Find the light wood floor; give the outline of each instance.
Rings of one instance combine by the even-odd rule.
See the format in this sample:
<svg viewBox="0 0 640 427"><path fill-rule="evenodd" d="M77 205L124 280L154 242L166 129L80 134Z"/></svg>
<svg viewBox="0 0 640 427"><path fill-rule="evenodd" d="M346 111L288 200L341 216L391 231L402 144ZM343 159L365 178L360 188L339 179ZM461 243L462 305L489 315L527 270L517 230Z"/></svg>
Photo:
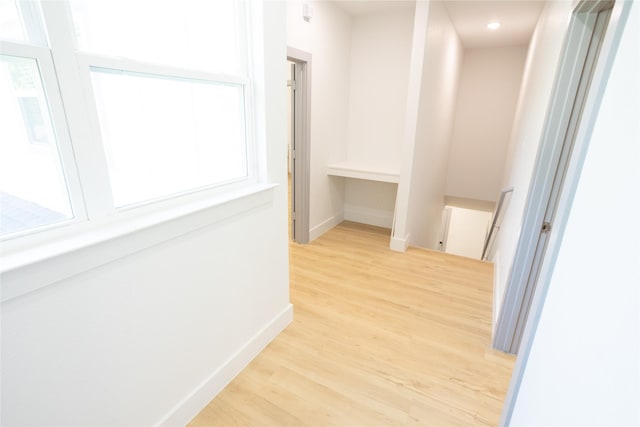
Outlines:
<svg viewBox="0 0 640 427"><path fill-rule="evenodd" d="M438 252L410 248L405 254L390 251L388 230L345 222L309 245L291 244L291 300L294 305L295 321L276 339L192 421L191 426L486 426L497 425L513 365L514 358L490 349L492 265Z"/></svg>

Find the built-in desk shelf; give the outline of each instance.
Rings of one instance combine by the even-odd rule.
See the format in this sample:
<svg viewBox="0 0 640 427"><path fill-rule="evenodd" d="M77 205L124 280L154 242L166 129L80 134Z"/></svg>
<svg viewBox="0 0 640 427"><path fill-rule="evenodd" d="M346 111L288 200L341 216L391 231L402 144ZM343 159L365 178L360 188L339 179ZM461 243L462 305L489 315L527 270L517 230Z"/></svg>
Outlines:
<svg viewBox="0 0 640 427"><path fill-rule="evenodd" d="M351 163L336 163L328 166L328 175L374 181L392 183L398 183L399 179L399 173L394 171L385 170L374 168L368 168L368 167Z"/></svg>

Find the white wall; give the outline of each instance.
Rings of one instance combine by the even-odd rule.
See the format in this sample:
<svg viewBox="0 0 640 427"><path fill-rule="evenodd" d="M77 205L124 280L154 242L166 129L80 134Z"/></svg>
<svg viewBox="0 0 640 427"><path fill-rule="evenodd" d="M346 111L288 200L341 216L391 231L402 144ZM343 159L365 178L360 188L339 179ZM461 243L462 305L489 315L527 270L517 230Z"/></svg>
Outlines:
<svg viewBox="0 0 640 427"><path fill-rule="evenodd" d="M303 19L302 10L303 2L298 0L286 1L287 13L287 45L312 54L311 86L310 197L310 239L315 238L343 220L344 188L344 179L327 176L327 164L347 160L347 134L351 25L351 18L335 5L325 1L311 1L315 13L309 23Z"/></svg>
<svg viewBox="0 0 640 427"><path fill-rule="evenodd" d="M477 259L481 259L485 241L489 228L492 216L491 212L468 209L456 207L450 207L450 212L448 232L446 237L445 250L446 253Z"/></svg>
<svg viewBox="0 0 640 427"><path fill-rule="evenodd" d="M360 16L352 18L347 156L349 162L375 169L399 171L402 139L406 109L407 89L414 14L413 9L403 9L398 11ZM345 179L345 219L390 228L392 227L397 185L363 180Z"/></svg>
<svg viewBox="0 0 640 427"><path fill-rule="evenodd" d="M496 202L500 193L509 142L526 56L526 46L465 49L461 71L447 175L446 194L450 196Z"/></svg>
<svg viewBox="0 0 640 427"><path fill-rule="evenodd" d="M1 425L153 425L164 422L174 425L184 424L292 319L288 291L286 153L285 46L285 11L282 2L265 2L265 27L266 89L258 89L266 98L267 169L269 180L278 184L269 203L241 215L208 226L2 303L2 404Z"/></svg>
<svg viewBox="0 0 640 427"><path fill-rule="evenodd" d="M513 187L513 192L494 245L494 253L500 253L499 259L494 257L496 282L494 291L497 303L494 307L494 319L499 312L520 232L528 189L537 152L562 44L568 25L571 12L571 2L560 1L548 3L542 13L530 43L512 131L509 145L502 188Z"/></svg>
<svg viewBox="0 0 640 427"><path fill-rule="evenodd" d="M429 10L419 103L415 142L412 157L413 165L411 169L409 196L407 202L407 233L410 245L436 249L438 244L444 200L448 158L460 69L463 51L459 40L443 4L439 2L430 2Z"/></svg>
<svg viewBox="0 0 640 427"><path fill-rule="evenodd" d="M640 261L640 207L637 196L640 179L640 130L638 126L640 90L638 79L640 72L638 42L640 38L640 4L633 2L630 18L626 26L602 102L549 287L517 397L510 426L640 426L640 274L638 268ZM603 229L594 229L594 224L603 224Z"/></svg>
<svg viewBox="0 0 640 427"><path fill-rule="evenodd" d="M392 228L397 188L397 184L393 183L375 182L357 179L346 179L345 186L345 194L344 217L345 220L387 228Z"/></svg>
<svg viewBox="0 0 640 427"><path fill-rule="evenodd" d="M386 170L399 170L403 129L406 110L407 91L414 13L413 9L404 9L397 11L359 16L352 19L349 94L349 112L347 154L347 160L373 167L380 167Z"/></svg>

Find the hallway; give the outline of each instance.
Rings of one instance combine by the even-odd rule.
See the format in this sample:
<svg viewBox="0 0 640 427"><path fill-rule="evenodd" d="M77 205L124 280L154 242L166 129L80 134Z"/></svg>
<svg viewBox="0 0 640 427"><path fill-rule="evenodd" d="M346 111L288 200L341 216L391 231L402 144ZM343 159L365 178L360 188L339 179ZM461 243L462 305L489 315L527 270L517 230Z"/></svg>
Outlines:
<svg viewBox="0 0 640 427"><path fill-rule="evenodd" d="M291 298L295 312L294 322L274 341L192 421L191 426L240 425L265 426L300 425L320 426L457 425L497 425L514 361L512 357L490 350L491 327L492 265L432 251L411 248L404 254L388 250L388 230L345 222L308 245L290 244L291 274Z"/></svg>

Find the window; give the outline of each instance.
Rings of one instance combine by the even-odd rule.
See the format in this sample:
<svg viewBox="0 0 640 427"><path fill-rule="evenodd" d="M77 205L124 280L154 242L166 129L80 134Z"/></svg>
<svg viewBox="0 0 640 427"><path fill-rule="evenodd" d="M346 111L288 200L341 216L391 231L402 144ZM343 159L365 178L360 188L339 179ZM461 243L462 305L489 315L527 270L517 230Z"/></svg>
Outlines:
<svg viewBox="0 0 640 427"><path fill-rule="evenodd" d="M207 194L257 182L252 125L252 94L247 17L249 1L219 0L208 2L196 0L75 1L0 1L0 115L11 118L0 128L0 181L1 239L7 239L53 227L85 221L104 221L138 206L195 193Z"/></svg>
<svg viewBox="0 0 640 427"><path fill-rule="evenodd" d="M210 1L138 1L131 2L100 2L72 1L71 6L77 45L89 70L96 103L101 140L104 145L115 206L121 207L191 190L246 178L248 173L245 125L245 87L247 80L246 61L239 61L244 39L238 32L238 17L242 16L241 3L230 0ZM149 10L154 10L153 19L149 19Z"/></svg>
<svg viewBox="0 0 640 427"><path fill-rule="evenodd" d="M103 1L72 0L71 7L78 49L83 52L109 57L119 57L151 64L162 65L229 75L244 74L244 56L240 54L244 49L244 35L239 31L243 24L243 2L233 0L197 1L162 0Z"/></svg>
<svg viewBox="0 0 640 427"><path fill-rule="evenodd" d="M3 119L0 128L0 238L14 237L84 219L79 185L55 74L54 68L43 27L39 8L35 2L15 2L0 0L0 115Z"/></svg>
<svg viewBox="0 0 640 427"><path fill-rule="evenodd" d="M26 36L21 21L17 5L14 1L0 0L0 38L9 40L22 41L26 40Z"/></svg>
<svg viewBox="0 0 640 427"><path fill-rule="evenodd" d="M103 142L105 146L115 204L119 207L147 200L246 177L247 172L244 130L244 112L242 86L224 85L208 81L178 79L171 77L93 68L91 74L97 103Z"/></svg>
<svg viewBox="0 0 640 427"><path fill-rule="evenodd" d="M0 131L0 232L4 235L16 233L70 219L73 215L57 144L51 123L48 105L41 81L37 59L5 55L0 55L0 116L4 118Z"/></svg>

